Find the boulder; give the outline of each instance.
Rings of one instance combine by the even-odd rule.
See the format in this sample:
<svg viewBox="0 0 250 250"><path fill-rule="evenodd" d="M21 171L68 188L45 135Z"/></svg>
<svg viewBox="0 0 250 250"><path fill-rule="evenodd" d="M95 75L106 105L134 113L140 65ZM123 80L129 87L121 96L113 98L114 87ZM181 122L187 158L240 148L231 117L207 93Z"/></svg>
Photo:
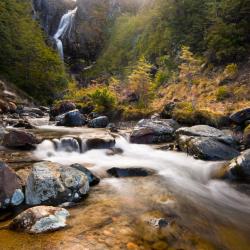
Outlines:
<svg viewBox="0 0 250 250"><path fill-rule="evenodd" d="M158 143L169 142L173 140L175 131L179 128L179 126L177 122L171 119L164 119L154 120L148 119L144 119L138 122L138 123L132 132L130 136L130 142L134 143L145 144Z"/></svg>
<svg viewBox="0 0 250 250"><path fill-rule="evenodd" d="M139 167L131 168L120 168L114 167L112 168L107 170L107 173L112 176L119 178L126 177L143 177L147 176L152 175L155 173L153 170Z"/></svg>
<svg viewBox="0 0 250 250"><path fill-rule="evenodd" d="M109 122L108 117L106 116L100 116L98 117L93 119L89 121L88 126L92 128L106 128Z"/></svg>
<svg viewBox="0 0 250 250"><path fill-rule="evenodd" d="M82 114L81 114L79 110L75 109L75 110L70 111L62 115L58 118L59 120L57 124L57 126L75 127L80 126L84 126L82 125L86 124L86 120Z"/></svg>
<svg viewBox="0 0 250 250"><path fill-rule="evenodd" d="M33 125L32 126L28 120L26 120L20 119L22 120L17 120L19 121L12 126L15 128L21 128L30 129L34 129L35 127Z"/></svg>
<svg viewBox="0 0 250 250"><path fill-rule="evenodd" d="M0 209L4 209L10 206L17 206L21 204L24 200L24 195L22 191L22 187L20 179L18 177L14 171L5 164L2 162L0 162Z"/></svg>
<svg viewBox="0 0 250 250"><path fill-rule="evenodd" d="M55 207L49 206L38 206L27 209L23 212L13 219L13 220L10 224L10 230L21 231L35 234L39 233L43 233L57 230L66 226L66 220L69 215L69 213L66 209L62 208Z"/></svg>
<svg viewBox="0 0 250 250"><path fill-rule="evenodd" d="M234 159L233 159L228 168L228 173L227 171L228 176L234 179L244 180L248 182L250 182L250 149L249 149L242 152L241 155Z"/></svg>
<svg viewBox="0 0 250 250"><path fill-rule="evenodd" d="M30 148L34 146L36 144L40 143L40 141L36 136L31 133L29 133L24 131L14 130L13 130L8 133L4 135L2 145L6 147L15 148Z"/></svg>
<svg viewBox="0 0 250 250"><path fill-rule="evenodd" d="M73 102L69 101L64 101L66 102L62 102L59 106L56 106L52 107L51 112L50 110L50 115L53 117L55 117L59 115L64 114L68 112L76 109L76 105Z"/></svg>
<svg viewBox="0 0 250 250"><path fill-rule="evenodd" d="M16 112L17 108L16 104L12 102L10 102L8 103L9 111L12 113Z"/></svg>
<svg viewBox="0 0 250 250"><path fill-rule="evenodd" d="M206 137L213 138L217 140L227 144L232 145L236 143L234 139L231 135L227 134L224 132L216 128L206 125L197 125L195 126L189 127L185 127L179 128L176 132L177 137L180 135L194 136L199 137Z"/></svg>
<svg viewBox="0 0 250 250"><path fill-rule="evenodd" d="M195 137L183 135L178 136L178 143L179 147L182 151L194 156L197 158L204 160L210 160L214 161L221 160L230 160L239 155L239 152L231 146L219 141L212 137Z"/></svg>
<svg viewBox="0 0 250 250"><path fill-rule="evenodd" d="M104 133L106 134L95 135L97 136L91 136L87 138L83 138L80 140L85 141L86 147L87 150L96 149L107 149L111 148L115 146L115 140L110 134Z"/></svg>
<svg viewBox="0 0 250 250"><path fill-rule="evenodd" d="M88 178L88 179L90 186L93 186L99 184L100 180L100 178L96 177L90 170L85 167L81 165L76 163L77 164L73 164L69 166L80 171L84 173Z"/></svg>
<svg viewBox="0 0 250 250"><path fill-rule="evenodd" d="M244 129L243 140L244 144L248 149L250 146L250 125L249 125Z"/></svg>
<svg viewBox="0 0 250 250"><path fill-rule="evenodd" d="M234 113L230 116L230 120L234 122L235 123L240 125L244 123L245 121L250 120L250 108L247 108L240 110Z"/></svg>
<svg viewBox="0 0 250 250"><path fill-rule="evenodd" d="M87 194L89 190L89 184L88 177L82 172L78 170L71 167L63 166L59 164L50 162L40 162L33 165L33 169L28 178L26 188L26 202L28 205L51 204L59 204L70 201L68 202L76 201Z"/></svg>
<svg viewBox="0 0 250 250"><path fill-rule="evenodd" d="M41 109L32 107L33 108L29 107L23 107L22 112L23 113L31 114L35 114L39 116L40 117L46 116L45 115L44 113Z"/></svg>

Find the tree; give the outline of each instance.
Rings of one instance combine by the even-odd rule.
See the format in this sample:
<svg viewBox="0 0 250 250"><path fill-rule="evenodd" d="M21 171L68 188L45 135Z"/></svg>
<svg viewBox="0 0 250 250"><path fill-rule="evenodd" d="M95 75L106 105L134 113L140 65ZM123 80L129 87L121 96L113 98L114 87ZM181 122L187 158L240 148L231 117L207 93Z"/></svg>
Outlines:
<svg viewBox="0 0 250 250"><path fill-rule="evenodd" d="M138 98L138 106L142 108L146 108L152 96L152 90L153 84L151 78L150 71L152 66L148 63L144 57L141 57L138 62L134 69L129 77L129 89L135 93Z"/></svg>

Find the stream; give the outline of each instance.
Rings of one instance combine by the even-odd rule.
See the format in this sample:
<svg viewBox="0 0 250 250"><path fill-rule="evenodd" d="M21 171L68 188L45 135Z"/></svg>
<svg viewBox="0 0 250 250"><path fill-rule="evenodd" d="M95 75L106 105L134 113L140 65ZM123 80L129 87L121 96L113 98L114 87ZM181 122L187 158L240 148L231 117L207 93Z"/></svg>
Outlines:
<svg viewBox="0 0 250 250"><path fill-rule="evenodd" d="M31 153L34 159L56 162L65 165L79 163L89 168L93 173L101 178L99 185L91 188L88 197L75 206L69 209L71 215L68 221L68 225L65 229L52 233L37 235L33 235L7 230L0 230L0 249L59 249L87 249L91 250L120 249L216 249L242 250L249 249L250 241L249 237L250 227L250 197L235 186L224 181L213 178L223 162L207 162L198 160L179 152L159 150L150 145L130 144L125 137L117 135L115 147L121 149L121 154L109 154L107 149L84 150L84 141L74 141L74 137L101 133L105 130L99 129L78 128L74 130L49 126L42 126L35 132L46 139ZM120 178L110 177L106 171L112 167L127 168L144 168L153 170L155 174L150 176ZM72 138L72 150L60 144L56 149L51 139L63 137ZM0 222L0 227L6 225L8 221Z"/></svg>

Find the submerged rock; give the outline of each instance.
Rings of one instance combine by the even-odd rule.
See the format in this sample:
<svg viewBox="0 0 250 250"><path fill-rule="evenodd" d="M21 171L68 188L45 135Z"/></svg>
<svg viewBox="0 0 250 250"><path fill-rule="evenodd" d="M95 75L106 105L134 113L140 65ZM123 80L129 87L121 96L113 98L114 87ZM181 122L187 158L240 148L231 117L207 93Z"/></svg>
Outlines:
<svg viewBox="0 0 250 250"><path fill-rule="evenodd" d="M233 178L234 179L245 180L249 182L250 180L250 149L247 150L242 152L241 155L234 159L232 161L229 166L227 174L228 176Z"/></svg>
<svg viewBox="0 0 250 250"><path fill-rule="evenodd" d="M109 122L108 117L106 116L100 116L98 117L93 119L89 121L88 126L92 128L106 128Z"/></svg>
<svg viewBox="0 0 250 250"><path fill-rule="evenodd" d="M41 162L33 165L33 169L28 178L26 188L26 203L30 205L47 204L58 204L69 201L76 201L88 193L89 189L89 183L87 175L80 171L71 167L61 166L60 164L49 162Z"/></svg>
<svg viewBox="0 0 250 250"><path fill-rule="evenodd" d="M147 144L156 143L169 142L173 140L175 131L179 128L179 126L177 122L171 119L162 119L156 120L146 119L142 119L144 120L139 121L135 128L130 136L130 140L132 143Z"/></svg>
<svg viewBox="0 0 250 250"><path fill-rule="evenodd" d="M30 133L23 131L17 130L13 130L8 133L4 135L2 145L6 147L15 148L29 148L35 145L36 144L40 143L40 141L36 136L31 133Z"/></svg>
<svg viewBox="0 0 250 250"><path fill-rule="evenodd" d="M84 173L88 178L90 186L92 186L96 185L100 182L100 178L99 178L93 174L90 170L85 167L81 165L76 163L77 164L73 164L69 166L80 171Z"/></svg>
<svg viewBox="0 0 250 250"><path fill-rule="evenodd" d="M126 177L143 177L155 174L155 171L154 171L150 169L137 167L135 168L120 168L114 167L112 168L107 170L107 173L111 175L112 176L119 178Z"/></svg>
<svg viewBox="0 0 250 250"><path fill-rule="evenodd" d="M0 161L0 208L4 209L10 206L17 206L21 204L24 200L24 195L22 191L22 187L21 182L19 178L14 171L10 168L4 163Z"/></svg>
<svg viewBox="0 0 250 250"><path fill-rule="evenodd" d="M94 149L107 149L111 148L115 146L115 140L110 134L104 133L106 134L102 134L95 136L91 137L84 139L86 138L82 138L83 141L85 141L87 149L89 150Z"/></svg>
<svg viewBox="0 0 250 250"><path fill-rule="evenodd" d="M10 225L10 229L18 231L22 231L30 233L42 233L50 231L54 231L65 227L66 225L66 220L69 215L69 213L66 209L49 206L36 206L38 207L33 207L26 210L13 219L13 220Z"/></svg>
<svg viewBox="0 0 250 250"><path fill-rule="evenodd" d="M230 116L230 120L236 123L236 124L240 124L239 125L244 123L245 121L250 120L250 108L246 108L241 110L240 110L234 113Z"/></svg>
<svg viewBox="0 0 250 250"><path fill-rule="evenodd" d="M178 137L178 143L179 147L182 151L187 153L197 158L204 160L210 160L214 161L219 160L230 160L239 155L238 151L232 147L219 141L212 137L195 137L183 135L182 135Z"/></svg>
<svg viewBox="0 0 250 250"><path fill-rule="evenodd" d="M79 110L75 109L75 110L70 111L62 115L58 118L59 122L58 120L57 126L75 127L82 126L86 124L86 120L82 114L81 114Z"/></svg>

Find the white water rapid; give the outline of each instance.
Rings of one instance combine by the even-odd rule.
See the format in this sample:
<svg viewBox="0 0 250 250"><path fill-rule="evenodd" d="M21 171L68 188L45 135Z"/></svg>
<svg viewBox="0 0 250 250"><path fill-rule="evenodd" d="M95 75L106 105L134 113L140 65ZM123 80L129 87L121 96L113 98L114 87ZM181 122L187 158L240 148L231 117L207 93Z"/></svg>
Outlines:
<svg viewBox="0 0 250 250"><path fill-rule="evenodd" d="M194 159L186 154L177 152L156 150L149 146L144 145L130 144L123 137L116 139L116 147L122 149L123 153L110 156L106 154L108 150L91 150L83 153L79 153L79 147L75 145L76 141L72 139L72 148L76 148L76 151L68 150L68 144L65 151L62 147L63 143L60 144L59 150L56 150L55 143L47 140L40 144L35 152L35 156L39 159L47 160L64 164L71 164L76 163L93 165L90 170L105 179L101 180L107 183L120 191L126 189L133 190L133 187L129 187L129 183L123 179L117 179L108 177L106 170L114 167L125 168L142 167L152 169L156 171L159 178L163 180L159 185L165 185L166 189L173 193L182 207L187 205L195 208L216 220L220 217L220 220L229 222L240 227L250 229L250 197L238 191L233 187L224 181L212 179L211 176L221 165L221 163L209 162ZM145 180L145 187L149 184L150 180Z"/></svg>
<svg viewBox="0 0 250 250"><path fill-rule="evenodd" d="M71 32L72 27L74 20L75 15L77 11L77 6L75 9L71 10L70 9L67 13L63 15L60 21L59 26L54 36L53 37L56 43L57 49L62 59L64 58L64 54L63 47L62 39L67 35L69 36Z"/></svg>

